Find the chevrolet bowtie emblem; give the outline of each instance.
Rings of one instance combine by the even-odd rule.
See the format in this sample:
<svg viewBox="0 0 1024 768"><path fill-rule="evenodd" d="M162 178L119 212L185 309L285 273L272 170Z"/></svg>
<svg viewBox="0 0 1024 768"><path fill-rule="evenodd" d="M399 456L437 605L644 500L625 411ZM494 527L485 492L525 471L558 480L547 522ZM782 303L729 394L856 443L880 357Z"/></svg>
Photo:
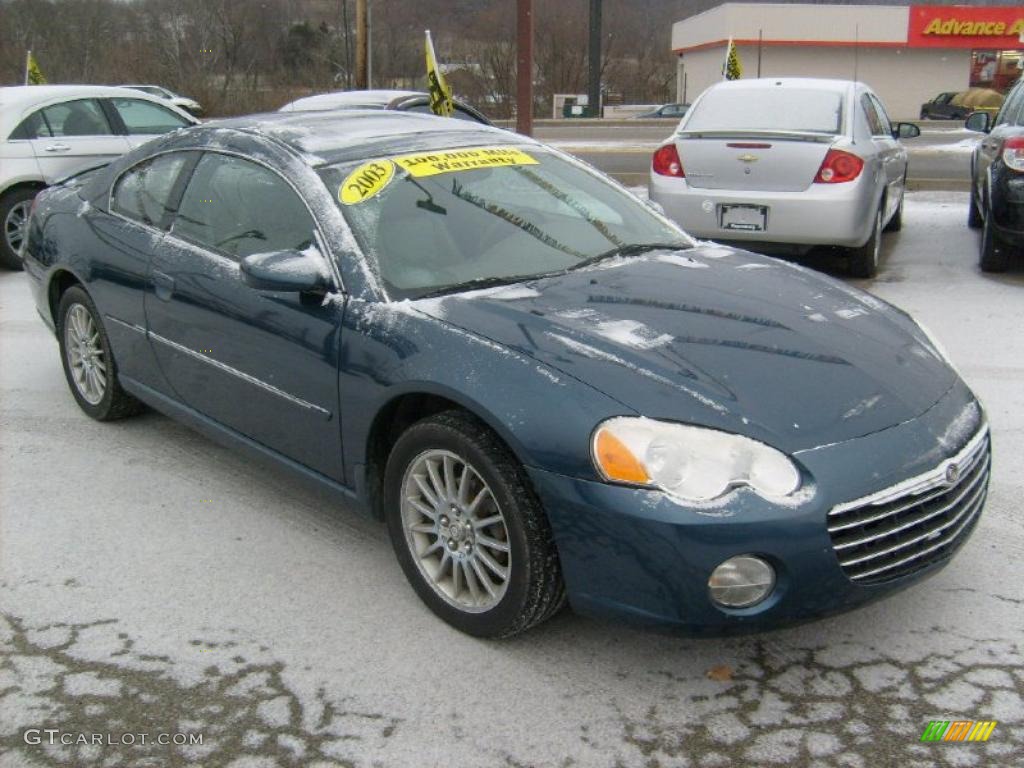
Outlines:
<svg viewBox="0 0 1024 768"><path fill-rule="evenodd" d="M739 161L747 163L755 162L759 159L757 157L751 154L745 154L741 155L737 158Z"/></svg>

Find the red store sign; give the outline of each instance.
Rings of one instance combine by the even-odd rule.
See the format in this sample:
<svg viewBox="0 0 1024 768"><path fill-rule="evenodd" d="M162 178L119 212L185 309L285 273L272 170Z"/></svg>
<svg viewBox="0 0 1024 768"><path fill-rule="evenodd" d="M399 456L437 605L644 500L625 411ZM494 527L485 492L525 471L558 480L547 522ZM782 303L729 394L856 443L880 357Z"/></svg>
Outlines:
<svg viewBox="0 0 1024 768"><path fill-rule="evenodd" d="M1024 31L1024 7L934 6L919 6L911 5L909 13L908 46L913 47L960 48L983 49L1010 49L1021 48L1020 36Z"/></svg>

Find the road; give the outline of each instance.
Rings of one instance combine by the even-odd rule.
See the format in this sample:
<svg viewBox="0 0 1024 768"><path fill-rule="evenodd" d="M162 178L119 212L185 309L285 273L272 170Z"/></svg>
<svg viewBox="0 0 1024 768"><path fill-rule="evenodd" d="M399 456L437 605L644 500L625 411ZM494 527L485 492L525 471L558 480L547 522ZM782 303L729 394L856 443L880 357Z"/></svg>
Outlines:
<svg viewBox="0 0 1024 768"><path fill-rule="evenodd" d="M1024 269L994 278L976 269L977 234L966 229L964 194L911 193L903 232L886 238L881 276L857 284L911 312L932 328L988 408L996 457L989 502L973 538L945 570L923 584L856 612L796 628L743 638L700 640L661 636L583 619L568 611L513 642L484 642L460 635L427 612L404 581L382 528L154 413L111 425L83 417L64 385L55 342L33 311L23 274L0 273L0 761L0 768L32 766L390 766L774 766L1011 766L1024 755L1024 524L1020 459L1024 452ZM932 719L998 720L988 743L920 743L921 733ZM50 728L66 734L113 734L114 745L70 746L25 743L26 730ZM203 734L202 746L156 746L156 733ZM122 734L150 734L149 744L124 745Z"/></svg>
<svg viewBox="0 0 1024 768"><path fill-rule="evenodd" d="M569 120L556 123L537 123L535 137L571 152L628 185L646 184L651 154L675 128L671 120L659 125L646 121L634 126L627 121L616 121L603 124L591 120L575 126ZM912 188L945 189L966 189L970 164L970 144L977 136L956 123L923 121L921 137L904 142L910 156L908 182Z"/></svg>

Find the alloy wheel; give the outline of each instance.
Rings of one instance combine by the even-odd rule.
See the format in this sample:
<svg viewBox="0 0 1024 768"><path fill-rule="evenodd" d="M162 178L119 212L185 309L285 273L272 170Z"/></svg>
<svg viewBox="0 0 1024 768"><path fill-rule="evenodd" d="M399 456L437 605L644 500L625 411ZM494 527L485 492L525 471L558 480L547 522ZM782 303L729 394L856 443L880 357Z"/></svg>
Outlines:
<svg viewBox="0 0 1024 768"><path fill-rule="evenodd" d="M98 330L92 315L86 307L81 304L76 303L71 305L66 314L64 325L64 339L68 365L72 375L72 380L79 395L90 405L98 405L106 394L108 379L108 368Z"/></svg>
<svg viewBox="0 0 1024 768"><path fill-rule="evenodd" d="M403 477L401 511L406 543L421 574L439 596L459 610L476 614L489 610L500 602L508 587L512 565L508 528L505 517L491 489L478 471L462 457L448 450L432 449L422 453L410 463Z"/></svg>
<svg viewBox="0 0 1024 768"><path fill-rule="evenodd" d="M27 228L31 207L31 201L27 200L18 203L10 208L4 222L4 236L9 249L15 254L19 254L27 232Z"/></svg>

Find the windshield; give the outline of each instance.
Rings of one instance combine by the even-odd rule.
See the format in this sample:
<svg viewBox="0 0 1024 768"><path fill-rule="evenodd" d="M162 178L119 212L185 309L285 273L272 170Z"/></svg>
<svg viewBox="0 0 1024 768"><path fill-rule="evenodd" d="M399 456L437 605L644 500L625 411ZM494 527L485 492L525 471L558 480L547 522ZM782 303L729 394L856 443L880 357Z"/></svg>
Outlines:
<svg viewBox="0 0 1024 768"><path fill-rule="evenodd" d="M619 253L635 253L645 245L687 249L693 243L678 227L615 185L565 159L536 146L450 149L382 158L367 162L332 166L319 170L368 257L374 260L391 299L411 298L482 284L508 283L564 271Z"/></svg>
<svg viewBox="0 0 1024 768"><path fill-rule="evenodd" d="M842 131L843 95L834 91L805 88L724 88L708 91L691 110L683 130L687 132L722 130L774 130L838 134Z"/></svg>

